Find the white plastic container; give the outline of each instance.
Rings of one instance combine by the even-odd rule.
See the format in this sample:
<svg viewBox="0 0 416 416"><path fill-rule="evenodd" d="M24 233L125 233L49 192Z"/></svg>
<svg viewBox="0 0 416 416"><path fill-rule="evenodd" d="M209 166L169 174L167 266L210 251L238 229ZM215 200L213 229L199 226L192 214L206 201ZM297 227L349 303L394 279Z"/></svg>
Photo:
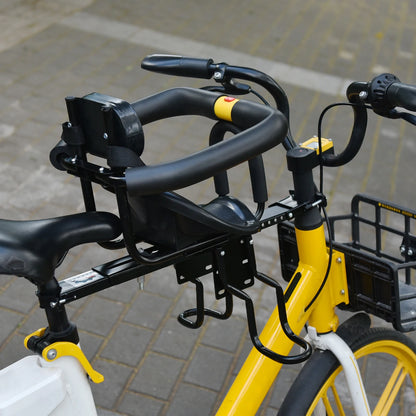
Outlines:
<svg viewBox="0 0 416 416"><path fill-rule="evenodd" d="M87 377L82 367L74 357L62 357L50 363L35 355L31 355L20 360L0 371L0 416L17 416L28 414L35 416L58 415L62 416L77 415L96 415L96 411Z"/></svg>

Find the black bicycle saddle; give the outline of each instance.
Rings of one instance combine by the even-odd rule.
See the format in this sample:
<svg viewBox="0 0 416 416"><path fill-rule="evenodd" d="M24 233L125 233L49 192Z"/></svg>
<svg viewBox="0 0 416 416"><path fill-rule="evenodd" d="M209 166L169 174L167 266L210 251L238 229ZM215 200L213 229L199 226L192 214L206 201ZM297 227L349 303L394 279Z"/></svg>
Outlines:
<svg viewBox="0 0 416 416"><path fill-rule="evenodd" d="M27 278L37 285L43 284L54 277L54 271L60 260L68 250L80 244L113 240L121 234L121 228L119 218L112 214L105 212L89 212L41 220L23 221L0 220L0 274L15 275Z"/></svg>

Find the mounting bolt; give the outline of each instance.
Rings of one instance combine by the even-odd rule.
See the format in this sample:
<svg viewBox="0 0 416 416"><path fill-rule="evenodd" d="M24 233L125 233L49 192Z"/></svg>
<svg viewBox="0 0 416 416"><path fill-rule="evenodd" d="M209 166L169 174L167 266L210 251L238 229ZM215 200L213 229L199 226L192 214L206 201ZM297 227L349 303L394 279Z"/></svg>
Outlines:
<svg viewBox="0 0 416 416"><path fill-rule="evenodd" d="M222 78L222 73L220 71L216 71L213 76L214 79L218 79L217 80Z"/></svg>
<svg viewBox="0 0 416 416"><path fill-rule="evenodd" d="M55 359L57 355L57 351L54 349L52 349L47 352L47 356L48 360L53 360Z"/></svg>
<svg viewBox="0 0 416 416"><path fill-rule="evenodd" d="M359 94L359 96L360 100L364 101L368 96L368 93L365 91L361 91Z"/></svg>
<svg viewBox="0 0 416 416"><path fill-rule="evenodd" d="M403 245L400 247L400 251L403 255L405 253L406 249L407 248Z"/></svg>
<svg viewBox="0 0 416 416"><path fill-rule="evenodd" d="M221 251L220 254L220 256L225 256L225 251Z"/></svg>
<svg viewBox="0 0 416 416"><path fill-rule="evenodd" d="M414 252L413 249L409 248L407 252L408 257L409 256L413 256Z"/></svg>
<svg viewBox="0 0 416 416"><path fill-rule="evenodd" d="M343 288L340 292L340 293L343 297L345 295L345 291Z"/></svg>
<svg viewBox="0 0 416 416"><path fill-rule="evenodd" d="M336 260L336 261L338 264L342 263L342 258L340 257L339 256Z"/></svg>
<svg viewBox="0 0 416 416"><path fill-rule="evenodd" d="M290 219L293 218L293 213L290 212L288 215L289 220Z"/></svg>
<svg viewBox="0 0 416 416"><path fill-rule="evenodd" d="M103 137L106 141L108 139L108 135L109 134L105 133L104 132Z"/></svg>

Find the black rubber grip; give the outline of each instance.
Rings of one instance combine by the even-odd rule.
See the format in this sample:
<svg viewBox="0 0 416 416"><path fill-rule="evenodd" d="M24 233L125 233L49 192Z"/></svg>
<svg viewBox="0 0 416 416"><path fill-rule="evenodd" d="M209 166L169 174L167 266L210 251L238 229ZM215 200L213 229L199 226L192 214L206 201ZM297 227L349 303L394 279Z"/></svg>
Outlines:
<svg viewBox="0 0 416 416"><path fill-rule="evenodd" d="M141 66L144 69L149 71L171 75L208 79L212 77L215 69L210 66L214 63L212 59L206 59L192 58L174 55L153 54L155 55L150 55L143 59Z"/></svg>
<svg viewBox="0 0 416 416"><path fill-rule="evenodd" d="M270 107L248 101L241 100L236 102L232 108L231 114L233 123L244 130L228 139L182 159L157 165L128 169L125 174L127 189L130 194L142 195L153 194L185 187L199 182L250 159L268 150L282 142L287 133L287 122L285 117L278 111ZM143 124L169 117L184 115L200 115L214 119L218 119L214 110L214 104L221 95L217 93L197 89L183 88L177 88L166 91L132 104L140 119Z"/></svg>
<svg viewBox="0 0 416 416"><path fill-rule="evenodd" d="M386 95L389 102L393 106L402 107L410 111L416 111L416 86L402 83L393 83L388 87Z"/></svg>

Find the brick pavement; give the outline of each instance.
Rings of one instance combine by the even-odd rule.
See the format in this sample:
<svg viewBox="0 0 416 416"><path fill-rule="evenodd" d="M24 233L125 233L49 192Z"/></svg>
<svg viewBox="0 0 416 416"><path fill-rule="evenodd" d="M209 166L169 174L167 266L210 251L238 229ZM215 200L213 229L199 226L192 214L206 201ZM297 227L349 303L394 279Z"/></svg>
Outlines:
<svg viewBox="0 0 416 416"><path fill-rule="evenodd" d="M12 219L34 219L82 211L81 197L77 181L53 169L48 163L48 153L60 136L60 123L66 120L64 97L96 91L130 100L176 85L202 85L197 81L159 76L139 70L140 59L152 52L191 53L237 64L259 66L281 80L292 104L292 129L297 140L315 134L317 116L322 108L336 99L340 87L349 79L367 80L375 73L387 70L396 73L403 81L414 82L416 5L410 0L369 2L325 0L260 0L193 2L188 0L146 1L82 0L69 2L57 1L1 0L0 5L1 38L0 43L0 169L3 179L0 189L0 217ZM243 306L237 304L233 317L224 323L209 319L201 329L193 331L181 327L176 321L176 314L193 304L194 294L190 287L178 286L172 270L158 272L148 277L143 292L133 281L68 305L71 317L79 326L83 348L95 367L106 375L105 383L93 388L101 414L146 415L208 415L214 412L249 349ZM372 118L363 151L350 165L325 173L331 213L345 212L352 196L358 191L369 191L407 206L416 206L411 188L414 180L408 169L416 151L410 128L401 123ZM22 339L29 332L44 324L31 285L21 279L2 276L0 283L0 365L4 366L23 355ZM207 130L197 134L207 124L198 120L174 121L146 127L146 162L154 162L176 157L200 147ZM59 270L59 277L76 274L116 256L92 246L72 250ZM286 195L291 180L286 172L283 152L276 150L266 155L271 194L277 199ZM274 233L255 237L261 270L274 276L279 273ZM350 115L336 109L325 123L325 134L338 140L340 149L350 127ZM297 369L289 368L280 375L275 390L268 396L259 414L275 415L288 381L293 379ZM273 296L257 285L253 291L261 323L273 307ZM245 175L238 172L230 179L235 194L244 199L250 197ZM213 192L209 183L204 183L185 191L199 202L207 201ZM100 199L100 209L114 209L114 201L105 194Z"/></svg>

